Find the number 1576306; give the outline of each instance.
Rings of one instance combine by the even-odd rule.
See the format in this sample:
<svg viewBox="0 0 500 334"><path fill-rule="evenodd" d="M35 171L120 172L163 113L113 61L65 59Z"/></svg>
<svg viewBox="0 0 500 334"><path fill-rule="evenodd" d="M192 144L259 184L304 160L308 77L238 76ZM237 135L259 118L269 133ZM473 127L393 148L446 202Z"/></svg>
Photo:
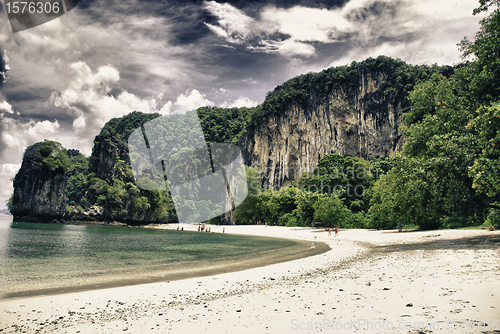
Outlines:
<svg viewBox="0 0 500 334"><path fill-rule="evenodd" d="M5 2L7 13L20 14L24 13L35 14L35 13L40 14L44 13L46 14L53 13L57 13L61 10L59 1L53 2Z"/></svg>

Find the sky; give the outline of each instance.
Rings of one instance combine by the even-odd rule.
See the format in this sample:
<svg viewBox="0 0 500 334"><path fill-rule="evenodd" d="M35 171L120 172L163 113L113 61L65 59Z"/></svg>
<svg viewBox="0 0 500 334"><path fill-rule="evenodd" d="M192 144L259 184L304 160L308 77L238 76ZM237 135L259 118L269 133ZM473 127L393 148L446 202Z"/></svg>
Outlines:
<svg viewBox="0 0 500 334"><path fill-rule="evenodd" d="M473 16L471 11L479 5L475 0L291 0L176 1L166 0L80 0L77 6L63 16L33 28L13 33L4 6L0 7L0 210L13 192L11 180L19 170L25 147L43 139L59 141L66 148L74 148L90 156L94 138L106 121L133 111L169 113L179 109L203 106L235 107L254 106L263 102L267 92L294 76L383 55L401 59L412 64L458 64L461 60L457 44L465 35L472 40L479 27L480 15Z"/></svg>

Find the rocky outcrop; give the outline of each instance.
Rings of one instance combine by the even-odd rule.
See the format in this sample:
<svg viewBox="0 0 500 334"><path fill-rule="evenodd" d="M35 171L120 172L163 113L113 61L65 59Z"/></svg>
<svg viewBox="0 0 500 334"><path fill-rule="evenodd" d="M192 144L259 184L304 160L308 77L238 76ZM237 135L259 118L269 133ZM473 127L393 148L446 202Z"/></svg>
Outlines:
<svg viewBox="0 0 500 334"><path fill-rule="evenodd" d="M128 144L117 137L109 134L95 136L94 145L91 157L89 163L89 173L93 173L98 178L108 183L109 185L113 185L114 180L120 180L125 183L135 183L131 170ZM153 207L143 210L134 210L132 202L128 196L123 199L123 209L118 213L112 210L106 202L104 205L104 209L101 214L102 220L110 221L117 220L132 225L136 225L154 223L169 223L169 218L160 218L155 215ZM88 194L89 201L92 203L96 202L92 188L90 188ZM151 192L140 189L140 194L150 199L153 195ZM127 168L120 168L121 165Z"/></svg>
<svg viewBox="0 0 500 334"><path fill-rule="evenodd" d="M98 206L93 205L83 211L79 210L77 207L73 206L67 208L67 211L63 217L65 221L66 220L86 222L99 222L104 221L103 212L103 208Z"/></svg>
<svg viewBox="0 0 500 334"><path fill-rule="evenodd" d="M92 153L89 164L89 173L94 173L99 178L106 181L108 183L121 176L116 174L117 170L115 167L119 159L129 164L130 162L127 143L126 143L114 136L108 134L106 135L99 135L95 137ZM126 182L134 182L133 177L126 178Z"/></svg>
<svg viewBox="0 0 500 334"><path fill-rule="evenodd" d="M168 218L161 218L156 215L152 207L142 210L135 210L131 199L127 196L123 200L123 208L118 212L114 211L108 201L99 206L94 204L96 201L94 188L90 187L86 195L90 205L85 209L68 205L66 190L68 183L68 170L63 165L67 156L64 149L58 142L39 142L26 149L21 167L14 179L14 191L11 212L14 216L14 221L63 223L67 222L78 223L89 223L117 225L121 224L136 225L154 223L169 223ZM122 173L130 169L130 163L127 144L113 135L96 135L92 154L90 158L88 173L112 186L115 180L119 180L124 183L134 182L132 174ZM150 199L154 194L140 189L140 194ZM61 153L62 161L51 159ZM46 148L46 156L42 155L44 145ZM123 168L117 168L120 164Z"/></svg>
<svg viewBox="0 0 500 334"><path fill-rule="evenodd" d="M40 154L39 149L44 143L37 143L27 148L24 154L21 167L14 179L14 183L13 206L11 212L14 216L14 220L21 221L40 221L51 220L63 217L66 210L66 198L65 191L67 180L64 170L57 169L52 171L44 161L44 157ZM60 150L62 148L59 143Z"/></svg>
<svg viewBox="0 0 500 334"><path fill-rule="evenodd" d="M313 170L321 158L328 154L335 153L358 157L387 156L401 148L403 142L402 135L398 128L403 124L402 115L411 105L405 95L396 101L389 101L394 97L386 93L388 74L381 71L374 71L366 66L360 66L355 77L358 83L334 88L325 97L316 89L310 89L305 104L294 103L288 104L283 113L270 115L243 135L238 144L243 152L245 164L257 166L263 174L263 182L272 188L278 188L301 176L304 172Z"/></svg>

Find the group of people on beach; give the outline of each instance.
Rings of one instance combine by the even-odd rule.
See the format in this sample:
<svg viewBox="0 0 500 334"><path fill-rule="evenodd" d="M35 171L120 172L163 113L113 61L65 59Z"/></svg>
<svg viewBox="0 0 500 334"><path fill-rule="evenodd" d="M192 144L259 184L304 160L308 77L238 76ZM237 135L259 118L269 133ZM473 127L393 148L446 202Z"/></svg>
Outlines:
<svg viewBox="0 0 500 334"><path fill-rule="evenodd" d="M205 232L212 233L211 228L210 226L206 226L203 224L204 225L199 224L198 227L198 232ZM184 231L184 227L182 226L177 226L176 230L179 231ZM222 233L225 233L225 228L223 228L222 231Z"/></svg>
<svg viewBox="0 0 500 334"><path fill-rule="evenodd" d="M206 227L205 225L198 225L198 232L209 232L207 233L211 232L211 231L210 227Z"/></svg>
<svg viewBox="0 0 500 334"><path fill-rule="evenodd" d="M334 227L335 237L339 236L338 235L338 227L336 226ZM332 236L331 235L332 228L330 226L328 229L328 236Z"/></svg>
<svg viewBox="0 0 500 334"><path fill-rule="evenodd" d="M204 225L198 225L198 232L206 232L210 233L211 231L211 227L207 227ZM225 228L223 228L222 231L222 233L225 233Z"/></svg>

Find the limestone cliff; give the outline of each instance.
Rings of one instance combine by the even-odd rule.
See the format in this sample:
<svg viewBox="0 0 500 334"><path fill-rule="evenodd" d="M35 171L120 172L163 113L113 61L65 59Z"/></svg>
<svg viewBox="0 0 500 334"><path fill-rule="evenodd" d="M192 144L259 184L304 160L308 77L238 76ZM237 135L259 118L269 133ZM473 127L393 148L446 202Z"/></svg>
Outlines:
<svg viewBox="0 0 500 334"><path fill-rule="evenodd" d="M133 184L134 180L131 169L128 146L126 142L115 136L108 134L95 136L94 147L90 158L89 169L89 174L95 176L97 179L105 181L108 185L113 186L116 180L128 184ZM159 216L155 211L156 207L151 206L138 210L134 205L134 198L130 196L122 196L119 210L112 206L112 201L108 200L103 203L103 220L116 220L131 224L164 223L168 223L170 220L176 221L172 214ZM90 186L86 196L91 204L99 201L96 198L96 191L95 187ZM143 196L151 201L154 194L143 190L137 190L139 196ZM90 180L91 184L96 181Z"/></svg>
<svg viewBox="0 0 500 334"><path fill-rule="evenodd" d="M408 90L413 86L401 81L397 74L407 69L397 67L409 65L390 60L389 66L380 66L380 58L346 68L341 75L334 74L344 80L342 84L327 82L330 75L326 70L321 77L315 73L296 78L286 86L277 88L266 100L271 100L274 94L281 94L284 98L276 99L282 103L287 100L278 112L267 113L242 136L238 144L243 152L245 164L257 166L263 174L263 183L272 188L279 188L298 178L302 173L313 170L321 158L328 154L335 153L358 157L387 156L401 148L403 143L402 133L398 130L403 123L402 114L409 109ZM286 100L287 95L298 96L294 98ZM419 67L408 67L414 71ZM412 78L414 84L419 78ZM421 77L429 77L426 72Z"/></svg>
<svg viewBox="0 0 500 334"><path fill-rule="evenodd" d="M14 179L14 183L13 206L11 210L15 220L29 221L46 220L50 220L64 216L66 201L65 191L67 180L64 169L49 163L62 148L59 143L52 143L55 145L43 145L46 143L36 143L26 149L21 167ZM39 151L42 146L51 148L41 152ZM45 157L41 153L46 152Z"/></svg>

